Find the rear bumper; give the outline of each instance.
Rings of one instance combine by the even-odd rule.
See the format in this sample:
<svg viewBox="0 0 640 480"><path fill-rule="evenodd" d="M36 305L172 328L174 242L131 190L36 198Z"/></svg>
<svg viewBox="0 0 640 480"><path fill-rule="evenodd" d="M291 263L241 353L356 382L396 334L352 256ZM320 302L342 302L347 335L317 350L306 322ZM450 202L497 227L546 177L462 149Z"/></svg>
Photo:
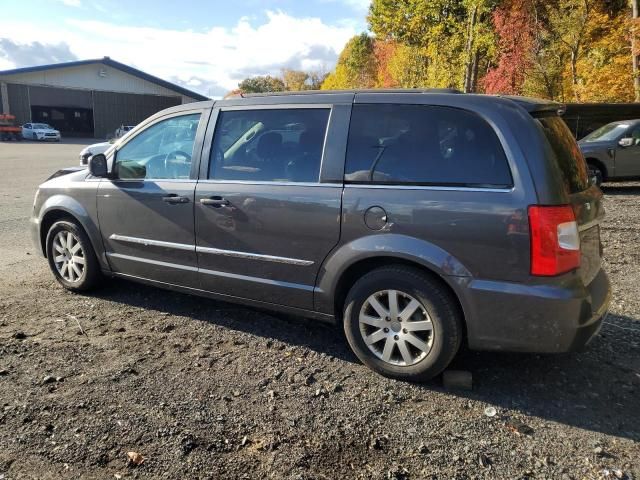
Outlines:
<svg viewBox="0 0 640 480"><path fill-rule="evenodd" d="M516 284L481 280L473 280L465 287L465 312L467 323L469 348L479 350L494 350L543 353L557 353L582 350L598 332L607 313L611 297L610 283L605 272L601 269L588 286L584 286L577 277L569 278L560 286Z"/></svg>

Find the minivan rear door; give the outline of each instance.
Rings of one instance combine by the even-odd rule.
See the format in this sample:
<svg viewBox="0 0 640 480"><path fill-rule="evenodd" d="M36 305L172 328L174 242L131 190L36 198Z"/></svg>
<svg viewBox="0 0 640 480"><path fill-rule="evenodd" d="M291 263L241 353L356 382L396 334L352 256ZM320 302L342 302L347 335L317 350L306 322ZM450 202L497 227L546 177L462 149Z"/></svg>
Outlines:
<svg viewBox="0 0 640 480"><path fill-rule="evenodd" d="M195 199L196 252L199 270L200 288L219 294L312 310L314 288L318 270L326 256L339 241L342 192L342 168L345 150L350 104L282 104L251 106L245 103L240 106L224 106L214 109L215 124L210 122Z"/></svg>
<svg viewBox="0 0 640 480"><path fill-rule="evenodd" d="M581 263L580 274L585 285L589 285L601 268L601 255L600 224L604 216L604 209L601 190L596 186L589 183L586 163L578 146L570 131L559 115L547 113L536 117L553 152L553 156L562 176L562 181L575 215L580 235Z"/></svg>

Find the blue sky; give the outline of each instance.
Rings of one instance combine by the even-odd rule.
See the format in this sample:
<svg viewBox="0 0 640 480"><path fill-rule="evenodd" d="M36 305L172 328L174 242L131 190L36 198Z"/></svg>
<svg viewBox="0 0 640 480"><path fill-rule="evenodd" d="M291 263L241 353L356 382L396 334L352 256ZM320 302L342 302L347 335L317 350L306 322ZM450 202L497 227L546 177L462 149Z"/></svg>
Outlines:
<svg viewBox="0 0 640 480"><path fill-rule="evenodd" d="M247 76L261 74L277 74L283 67L313 70L329 70L334 66L336 58L349 37L366 29L366 16L369 0L184 0L177 2L153 0L28 0L29 9L19 2L3 2L0 35L0 70L38 64L108 56L210 96L219 96L236 86L239 81Z"/></svg>

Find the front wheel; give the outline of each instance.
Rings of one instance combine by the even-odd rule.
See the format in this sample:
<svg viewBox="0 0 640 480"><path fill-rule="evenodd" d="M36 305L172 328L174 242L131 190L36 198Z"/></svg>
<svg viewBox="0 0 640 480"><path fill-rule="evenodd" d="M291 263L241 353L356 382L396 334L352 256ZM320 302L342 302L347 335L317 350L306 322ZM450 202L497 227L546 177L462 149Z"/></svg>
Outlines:
<svg viewBox="0 0 640 480"><path fill-rule="evenodd" d="M441 284L418 269L401 266L391 266L373 270L361 278L353 287L347 297L344 313L344 328L347 339L356 356L366 365L384 376L411 381L425 381L441 373L453 359L459 348L462 340L462 320L456 301Z"/></svg>
<svg viewBox="0 0 640 480"><path fill-rule="evenodd" d="M46 253L50 268L58 282L67 289L73 291L84 291L93 288L99 281L101 274L94 250L87 235L81 227L72 221L62 220L52 225L47 235L46 244Z"/></svg>

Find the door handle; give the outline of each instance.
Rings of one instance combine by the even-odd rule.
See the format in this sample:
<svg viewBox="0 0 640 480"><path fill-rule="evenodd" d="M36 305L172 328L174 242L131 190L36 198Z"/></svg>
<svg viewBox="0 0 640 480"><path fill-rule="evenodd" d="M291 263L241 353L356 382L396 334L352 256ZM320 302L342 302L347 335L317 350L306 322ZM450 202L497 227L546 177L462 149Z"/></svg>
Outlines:
<svg viewBox="0 0 640 480"><path fill-rule="evenodd" d="M180 196L176 194L170 194L162 198L163 201L170 204L182 204L187 203L189 202L189 198L184 196Z"/></svg>
<svg viewBox="0 0 640 480"><path fill-rule="evenodd" d="M230 202L224 198L223 197L215 196L216 197L204 198L200 199L200 202L202 205L211 206L216 208L228 206L230 205Z"/></svg>

